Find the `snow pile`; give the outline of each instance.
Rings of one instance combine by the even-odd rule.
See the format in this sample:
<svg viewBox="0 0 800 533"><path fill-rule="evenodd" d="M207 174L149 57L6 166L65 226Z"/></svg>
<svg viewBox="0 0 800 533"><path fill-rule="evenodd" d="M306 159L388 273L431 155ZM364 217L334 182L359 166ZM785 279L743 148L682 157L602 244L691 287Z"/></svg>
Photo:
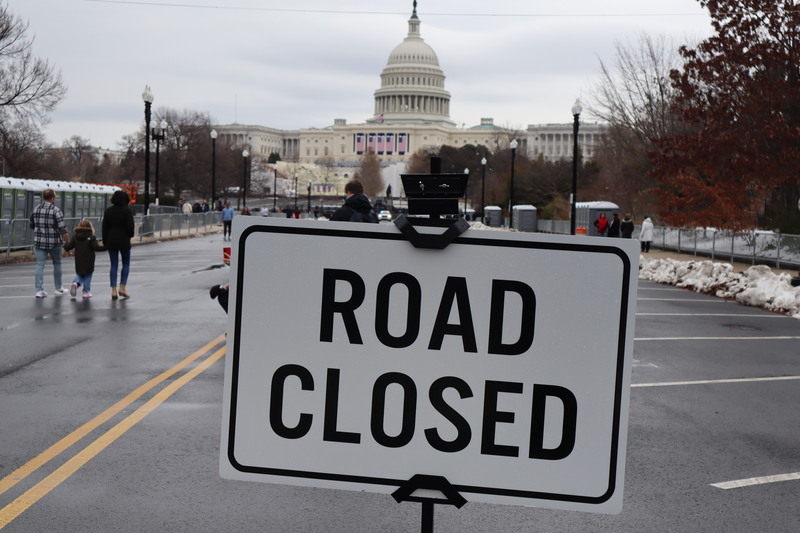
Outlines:
<svg viewBox="0 0 800 533"><path fill-rule="evenodd" d="M703 293L734 300L740 304L764 308L769 310L788 314L794 318L800 319L800 287L791 287L791 276L785 273L775 274L765 265L752 266L742 273L736 273L731 264L708 261L678 261L671 259L651 259L641 256L639 278L660 283L669 284Z"/></svg>

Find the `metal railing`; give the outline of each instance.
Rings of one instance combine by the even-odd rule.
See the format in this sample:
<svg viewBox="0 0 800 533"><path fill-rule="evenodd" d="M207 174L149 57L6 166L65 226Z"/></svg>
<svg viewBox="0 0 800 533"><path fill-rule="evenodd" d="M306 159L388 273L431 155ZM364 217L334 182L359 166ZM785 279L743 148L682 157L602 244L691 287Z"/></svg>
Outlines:
<svg viewBox="0 0 800 533"><path fill-rule="evenodd" d="M194 234L205 233L221 225L219 212L208 212L206 213L178 214L159 214L134 217L135 227L135 239L142 241L148 238L158 238L188 236ZM29 226L29 219L0 219L0 253L4 252L7 258L13 251L32 251L33 243L33 231ZM93 223L98 239L102 239L102 219L95 217L86 217ZM82 218L64 218L67 229L71 234Z"/></svg>
<svg viewBox="0 0 800 533"><path fill-rule="evenodd" d="M659 226L654 228L653 247L703 257L734 262L769 265L779 269L800 269L800 236L762 231L735 232L710 228L698 228L694 229L665 227ZM537 226L537 232L569 234L569 221L539 219ZM636 225L632 238L638 239L640 226Z"/></svg>
<svg viewBox="0 0 800 533"><path fill-rule="evenodd" d="M735 232L710 228L687 229L683 228L655 227L653 245L659 248L693 255L746 263L773 265L777 268L800 268L800 236L760 231Z"/></svg>

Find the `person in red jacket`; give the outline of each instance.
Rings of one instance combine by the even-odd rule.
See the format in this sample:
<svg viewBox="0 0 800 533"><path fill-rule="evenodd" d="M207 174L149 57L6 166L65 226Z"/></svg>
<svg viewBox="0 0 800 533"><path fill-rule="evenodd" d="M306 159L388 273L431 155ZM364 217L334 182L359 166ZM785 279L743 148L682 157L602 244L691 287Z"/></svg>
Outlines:
<svg viewBox="0 0 800 533"><path fill-rule="evenodd" d="M594 224L599 236L605 237L607 233L609 226L609 222L606 216L605 212L601 212L597 220L595 220Z"/></svg>

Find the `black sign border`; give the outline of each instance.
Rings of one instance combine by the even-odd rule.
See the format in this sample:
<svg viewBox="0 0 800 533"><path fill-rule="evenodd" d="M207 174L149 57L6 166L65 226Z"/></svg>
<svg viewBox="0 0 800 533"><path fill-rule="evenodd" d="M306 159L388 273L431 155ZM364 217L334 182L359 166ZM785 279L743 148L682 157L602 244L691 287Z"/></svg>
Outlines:
<svg viewBox="0 0 800 533"><path fill-rule="evenodd" d="M623 264L622 295L620 310L620 329L618 339L611 447L607 492L599 496L591 496L452 484L459 493L472 493L537 500L569 502L591 505L602 505L614 496L617 485L617 473L625 361L625 349L627 334L627 314L629 306L631 263L628 256L616 247L594 244L594 239L584 244L575 244L477 238L471 238L468 231L451 244L489 246L594 253L608 253L618 256ZM366 476L362 476L243 465L235 459L236 414L239 364L240 328L234 330L234 345L231 378L231 392L228 429L227 456L231 466L238 471L244 473L385 486L398 488L409 480ZM238 278L235 317L237 325L241 323L245 250L244 244L249 236L255 233L279 233L320 236L405 241L404 235L398 233L353 230L328 227L315 228L306 226L273 225L252 225L244 229L238 239Z"/></svg>

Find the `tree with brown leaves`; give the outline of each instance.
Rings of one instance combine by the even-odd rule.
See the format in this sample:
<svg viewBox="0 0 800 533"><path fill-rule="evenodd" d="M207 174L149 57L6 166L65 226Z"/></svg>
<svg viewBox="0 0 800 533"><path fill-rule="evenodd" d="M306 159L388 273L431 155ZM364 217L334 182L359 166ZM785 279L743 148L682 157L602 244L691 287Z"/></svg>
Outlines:
<svg viewBox="0 0 800 533"><path fill-rule="evenodd" d="M800 11L796 0L698 0L710 13L715 34L694 48L682 47L683 67L670 73L675 93L674 110L688 127L686 132L661 138L654 156L655 172L662 184L661 195L664 208L660 214L666 222L675 225L708 225L736 229L758 226L779 227L785 231L800 229L800 218L797 211L800 145Z"/></svg>

